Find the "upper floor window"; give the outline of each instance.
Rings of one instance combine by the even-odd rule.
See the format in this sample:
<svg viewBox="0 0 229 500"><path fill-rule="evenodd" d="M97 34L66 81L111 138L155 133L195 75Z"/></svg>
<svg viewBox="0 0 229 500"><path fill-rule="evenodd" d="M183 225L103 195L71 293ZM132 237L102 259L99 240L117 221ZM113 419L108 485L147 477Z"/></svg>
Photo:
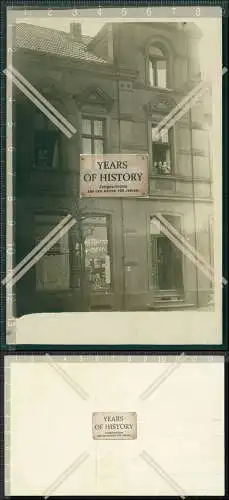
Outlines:
<svg viewBox="0 0 229 500"><path fill-rule="evenodd" d="M104 154L105 132L105 125L104 120L95 118L82 117L82 127L81 131L82 143L82 154Z"/></svg>
<svg viewBox="0 0 229 500"><path fill-rule="evenodd" d="M149 56L148 61L149 67L149 84L151 87L166 88L168 87L168 62L166 57L164 53L161 49L156 46L152 46L149 50Z"/></svg>
<svg viewBox="0 0 229 500"><path fill-rule="evenodd" d="M60 135L59 131L47 117L37 110L34 119L34 167L38 169L54 169L58 168L60 161Z"/></svg>
<svg viewBox="0 0 229 500"><path fill-rule="evenodd" d="M171 137L171 130L164 131L159 135L155 135L154 130L155 126L152 126L152 148L153 168L153 172L159 175L170 174L172 173L171 142L172 138Z"/></svg>

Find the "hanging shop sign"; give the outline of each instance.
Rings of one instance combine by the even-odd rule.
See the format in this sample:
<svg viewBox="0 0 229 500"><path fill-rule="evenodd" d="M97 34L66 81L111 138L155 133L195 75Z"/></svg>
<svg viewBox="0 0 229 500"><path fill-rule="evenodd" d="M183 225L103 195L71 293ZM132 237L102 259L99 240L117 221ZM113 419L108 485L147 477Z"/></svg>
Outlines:
<svg viewBox="0 0 229 500"><path fill-rule="evenodd" d="M148 156L144 154L127 154L105 155L93 155L85 154L80 156L80 197L148 197Z"/></svg>

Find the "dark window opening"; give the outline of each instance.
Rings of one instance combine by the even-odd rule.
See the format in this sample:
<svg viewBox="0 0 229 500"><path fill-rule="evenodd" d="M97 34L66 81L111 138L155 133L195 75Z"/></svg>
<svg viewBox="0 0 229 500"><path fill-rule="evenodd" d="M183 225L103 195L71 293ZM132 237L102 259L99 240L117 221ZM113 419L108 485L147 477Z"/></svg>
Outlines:
<svg viewBox="0 0 229 500"><path fill-rule="evenodd" d="M60 133L48 118L41 113L36 111L34 122L34 167L40 170L47 169L55 169L59 167L60 161Z"/></svg>
<svg viewBox="0 0 229 500"><path fill-rule="evenodd" d="M183 289L183 276L182 257L182 253L175 245L154 223L152 216L150 223L151 246L152 268L151 283L154 288L161 291L174 291L182 293ZM171 216L162 214L163 216L177 231L181 232L181 218L178 216Z"/></svg>

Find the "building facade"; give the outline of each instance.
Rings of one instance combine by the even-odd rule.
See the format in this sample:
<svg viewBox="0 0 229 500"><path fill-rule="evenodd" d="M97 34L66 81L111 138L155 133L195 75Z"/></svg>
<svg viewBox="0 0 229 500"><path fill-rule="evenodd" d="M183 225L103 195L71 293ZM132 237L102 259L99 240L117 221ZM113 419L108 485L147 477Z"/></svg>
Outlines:
<svg viewBox="0 0 229 500"><path fill-rule="evenodd" d="M212 171L209 138L209 127L211 120L210 93L204 94L186 112L182 114L162 137L154 137L153 130L201 80L198 56L199 30L193 23L124 23L106 24L93 39L81 34L80 24L72 24L70 34L19 23L15 31L14 67L74 126L77 132L68 137L50 120L18 89L14 88L15 144L15 190L16 196L15 263L20 262L25 255L69 213L76 218L76 223L16 284L16 315L38 312L51 312L97 310L125 311L134 310L178 310L207 306L212 290L212 282L153 222L154 214L161 214L209 264L213 266L213 220ZM80 153L103 154L145 153L149 155L149 196L145 198L79 198Z"/></svg>

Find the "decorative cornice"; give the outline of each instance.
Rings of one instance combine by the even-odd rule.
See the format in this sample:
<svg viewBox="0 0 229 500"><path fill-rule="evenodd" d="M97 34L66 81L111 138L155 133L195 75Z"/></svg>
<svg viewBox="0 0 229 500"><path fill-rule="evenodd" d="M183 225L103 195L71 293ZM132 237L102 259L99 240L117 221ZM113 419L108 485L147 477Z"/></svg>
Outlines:
<svg viewBox="0 0 229 500"><path fill-rule="evenodd" d="M99 105L103 107L108 110L112 107L114 100L106 93L101 89L96 87L92 87L85 90L81 93L79 94L74 96L75 101L76 101L79 108L80 108L85 105Z"/></svg>
<svg viewBox="0 0 229 500"><path fill-rule="evenodd" d="M151 99L144 107L148 115L150 115L155 112L162 114L165 114L169 112L176 106L176 102L174 98L170 96L172 95L157 92Z"/></svg>

